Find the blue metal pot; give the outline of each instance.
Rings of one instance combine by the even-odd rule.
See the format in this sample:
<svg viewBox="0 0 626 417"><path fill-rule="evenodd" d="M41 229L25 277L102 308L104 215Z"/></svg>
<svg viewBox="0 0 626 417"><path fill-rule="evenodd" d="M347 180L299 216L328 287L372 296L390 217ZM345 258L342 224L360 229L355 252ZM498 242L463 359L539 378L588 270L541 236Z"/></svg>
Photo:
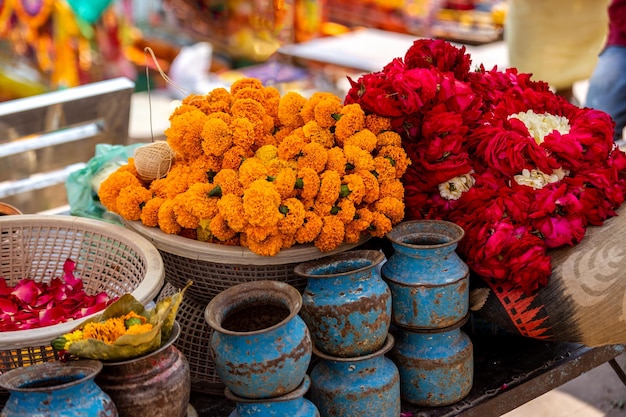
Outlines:
<svg viewBox="0 0 626 417"><path fill-rule="evenodd" d="M386 236L395 251L381 269L383 278L388 284L392 292L393 308L392 323L416 329L434 329L451 326L460 321L467 313L469 305L469 269L455 252L458 242L465 236L462 227L450 222L437 220L418 220L403 222L394 227Z"/></svg>
<svg viewBox="0 0 626 417"><path fill-rule="evenodd" d="M307 278L307 285L303 294L303 305L300 314L309 328L315 345L319 350L329 355L339 357L353 357L374 353L383 346L388 333L391 320L392 299L389 286L382 280L378 266L386 259L382 252L374 250L355 250L332 255L314 261L298 264L293 271L300 276Z"/></svg>
<svg viewBox="0 0 626 417"><path fill-rule="evenodd" d="M283 282L265 280L248 282L236 285L221 292L210 301L205 310L205 320L214 331L211 337L210 344L216 371L222 381L235 395L250 399L266 399L280 396L295 390L303 380L310 362L312 353L312 343L310 333L305 323L298 315L302 305L302 298L297 289Z"/></svg>
<svg viewBox="0 0 626 417"><path fill-rule="evenodd" d="M388 335L386 342L382 348L371 354L358 357L346 358L333 357L320 352L314 346L314 353L321 359L319 363L315 365L310 375L312 381L310 398L319 410L322 417L399 417L401 412L400 387L399 371L395 364L384 355L394 346L394 336Z"/></svg>
<svg viewBox="0 0 626 417"><path fill-rule="evenodd" d="M440 406L452 404L464 398L470 391L473 384L474 363L473 358L473 346L468 336L459 329L464 320L457 325L436 331L415 331L398 326L394 331L396 338L396 343L389 355L398 367L400 375L401 396L404 401L421 406Z"/></svg>
<svg viewBox="0 0 626 417"><path fill-rule="evenodd" d="M94 360L78 360L65 363L59 362L47 362L25 367L17 368L0 375L0 386L8 391L10 396L0 416L5 417L108 417L117 417L118 413L115 405L109 396L96 385L94 378L102 369L102 363Z"/></svg>
<svg viewBox="0 0 626 417"><path fill-rule="evenodd" d="M300 386L293 391L280 397L264 400L253 400L235 396L227 387L225 391L225 396L236 403L236 408L228 417L320 417L319 412L313 403L303 397L310 388L311 382L309 377L305 376Z"/></svg>

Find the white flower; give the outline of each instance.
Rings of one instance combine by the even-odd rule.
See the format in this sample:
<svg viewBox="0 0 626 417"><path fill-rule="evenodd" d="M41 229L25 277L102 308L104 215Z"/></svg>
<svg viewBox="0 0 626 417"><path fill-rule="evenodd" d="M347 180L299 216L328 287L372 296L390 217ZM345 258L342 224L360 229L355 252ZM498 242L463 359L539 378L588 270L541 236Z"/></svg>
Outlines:
<svg viewBox="0 0 626 417"><path fill-rule="evenodd" d="M438 185L438 187L441 197L448 200L457 200L461 197L462 193L467 191L475 184L475 180L471 175L473 171L472 172L453 178L445 182Z"/></svg>
<svg viewBox="0 0 626 417"><path fill-rule="evenodd" d="M534 139L537 144L543 143L545 136L551 133L555 130L562 134L567 134L570 130L569 120L565 117L548 114L537 114L531 109L526 112L522 112L510 115L508 119L516 118L522 121L528 129L529 133Z"/></svg>
<svg viewBox="0 0 626 417"><path fill-rule="evenodd" d="M517 184L522 185L529 186L536 190L541 189L546 185L560 181L566 176L569 175L569 171L559 168L549 175L536 169L531 170L523 169L522 173L514 176L514 179Z"/></svg>

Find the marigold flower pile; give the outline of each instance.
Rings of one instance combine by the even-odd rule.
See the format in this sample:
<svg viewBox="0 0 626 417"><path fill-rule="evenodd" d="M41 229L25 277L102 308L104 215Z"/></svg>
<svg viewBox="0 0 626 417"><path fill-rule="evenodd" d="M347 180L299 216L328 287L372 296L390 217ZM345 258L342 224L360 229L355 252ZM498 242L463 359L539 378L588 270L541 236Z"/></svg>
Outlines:
<svg viewBox="0 0 626 417"><path fill-rule="evenodd" d="M380 71L364 75L352 83L344 103L359 103L367 114L391 118L392 129L401 134L403 146L412 162L403 179L406 192L407 219L445 219L459 224L467 233L457 249L471 269L481 277L531 293L546 285L552 269L549 249L576 244L584 237L587 225L602 225L623 202L626 189L626 155L613 143L612 122L607 113L587 108L579 108L551 92L547 83L531 80L530 74L518 73L515 69L470 71L471 60L464 47L458 48L442 40L425 39L414 42L403 58L396 58Z"/></svg>
<svg viewBox="0 0 626 417"><path fill-rule="evenodd" d="M108 209L131 221L140 220L145 226L158 227L165 233L182 235L209 242L245 246L259 255L272 256L291 245L313 243L321 252L331 251L343 243L356 243L366 234L382 237L404 218L404 190L401 179L411 162L402 146L400 135L391 130L390 119L373 114L366 116L359 104L344 105L339 97L329 93L318 92L307 98L296 92L289 92L281 96L276 88L262 85L258 79L246 78L233 83L229 89L218 88L205 95L188 95L170 117L170 126L165 132L168 143L176 154L176 160L166 177L147 183L141 180L133 166L133 160L113 173L100 185L99 198Z"/></svg>

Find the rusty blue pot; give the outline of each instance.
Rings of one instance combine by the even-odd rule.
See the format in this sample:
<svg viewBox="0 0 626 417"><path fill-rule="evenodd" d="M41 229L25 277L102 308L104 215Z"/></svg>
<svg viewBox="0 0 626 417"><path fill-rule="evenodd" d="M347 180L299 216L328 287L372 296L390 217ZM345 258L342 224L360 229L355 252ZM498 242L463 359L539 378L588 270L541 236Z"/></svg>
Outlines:
<svg viewBox="0 0 626 417"><path fill-rule="evenodd" d="M465 236L462 227L450 222L437 220L417 220L402 222L395 227L385 236L391 243L394 251L382 268L382 275L392 291L393 308L392 323L415 329L434 329L451 326L463 319L467 313L469 305L469 269L455 252L458 242Z"/></svg>
<svg viewBox="0 0 626 417"><path fill-rule="evenodd" d="M300 386L293 391L282 396L270 399L253 400L235 396L227 387L225 391L225 396L236 403L236 408L228 417L320 417L320 413L313 403L304 397L311 384L309 376L305 376Z"/></svg>
<svg viewBox="0 0 626 417"><path fill-rule="evenodd" d="M385 257L382 252L374 250L355 250L341 253L297 265L293 270L297 274L307 278L307 284L303 294L303 305L300 314L309 328L316 348L329 355L340 357L351 357L369 354L378 351L385 343L391 320L391 311L392 307L391 292L387 284L382 280L379 268Z"/></svg>
<svg viewBox="0 0 626 417"><path fill-rule="evenodd" d="M312 343L310 333L305 323L298 314L302 305L302 298L297 289L283 282L265 280L248 282L236 285L221 292L210 301L205 310L205 318L210 327L214 329L210 342L216 372L227 388L237 396L252 399L266 399L284 395L294 390L302 383L311 359L312 351Z"/></svg>
<svg viewBox="0 0 626 417"><path fill-rule="evenodd" d="M117 417L118 413L115 405L109 396L96 385L94 379L102 368L102 363L94 360L80 360L65 363L59 362L48 362L14 369L0 375L0 386L8 391L10 396L0 416L8 417Z"/></svg>
<svg viewBox="0 0 626 417"><path fill-rule="evenodd" d="M449 328L440 329L436 331L415 331L400 327L395 328L396 343L389 355L398 367L400 375L401 396L404 401L420 406L440 406L452 404L464 398L471 390L473 383L474 366L473 355L473 345L469 338L460 328L460 323Z"/></svg>
<svg viewBox="0 0 626 417"><path fill-rule="evenodd" d="M371 354L358 357L346 358L333 357L320 352L314 347L315 354L320 358L320 362L315 365L310 374L312 383L310 396L311 400L318 408L322 417L399 417L401 412L400 385L399 372L396 366L385 354L393 347L394 341L393 336L389 334L385 343L382 348Z"/></svg>

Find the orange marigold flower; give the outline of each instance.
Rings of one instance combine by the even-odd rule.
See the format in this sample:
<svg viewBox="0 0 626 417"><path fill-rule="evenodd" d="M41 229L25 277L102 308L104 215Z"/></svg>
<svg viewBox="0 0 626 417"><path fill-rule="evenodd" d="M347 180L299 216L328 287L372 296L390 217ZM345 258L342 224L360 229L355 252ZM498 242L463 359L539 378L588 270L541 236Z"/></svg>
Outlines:
<svg viewBox="0 0 626 417"><path fill-rule="evenodd" d="M230 114L222 111L219 111L208 114L207 117L210 119L219 119L223 121L227 124L230 124L233 118Z"/></svg>
<svg viewBox="0 0 626 417"><path fill-rule="evenodd" d="M360 234L365 231L369 228L373 220L373 214L366 206L361 208L357 209L355 215L353 219L346 227L352 229Z"/></svg>
<svg viewBox="0 0 626 417"><path fill-rule="evenodd" d="M244 89L250 89L263 90L264 88L263 84L259 79L251 77L246 77L235 80L230 87L230 91L231 95L235 95L239 90Z"/></svg>
<svg viewBox="0 0 626 417"><path fill-rule="evenodd" d="M110 211L117 213L117 199L122 189L129 186L141 187L142 185L139 179L126 170L122 170L118 169L109 175L100 185L98 195L101 203Z"/></svg>
<svg viewBox="0 0 626 417"><path fill-rule="evenodd" d="M269 162L277 158L278 156L278 150L277 146L271 145L264 145L256 150L254 156L260 160L263 164L267 166Z"/></svg>
<svg viewBox="0 0 626 417"><path fill-rule="evenodd" d="M252 99L259 102L259 103L264 104L265 102L265 94L263 89L246 87L238 89L235 93L232 93L233 99L235 100L247 98Z"/></svg>
<svg viewBox="0 0 626 417"><path fill-rule="evenodd" d="M170 199L187 190L190 182L190 166L180 163L173 165L166 177L158 179L152 181L149 189L157 196Z"/></svg>
<svg viewBox="0 0 626 417"><path fill-rule="evenodd" d="M352 222L356 213L356 208L354 202L346 198L342 198L336 205L337 210L336 217L338 218L345 224Z"/></svg>
<svg viewBox="0 0 626 417"><path fill-rule="evenodd" d="M300 114L300 111L307 100L307 99L300 94L294 91L290 91L283 95L279 101L278 114L278 118L282 126L297 127L304 125L304 122Z"/></svg>
<svg viewBox="0 0 626 417"><path fill-rule="evenodd" d="M375 114L368 114L365 118L365 127L369 130L376 135L378 135L386 131L391 131L391 122L389 118L385 117Z"/></svg>
<svg viewBox="0 0 626 417"><path fill-rule="evenodd" d="M177 155L182 157L185 160L193 160L202 154L202 139L201 134L207 117L201 110L193 110L178 115L172 118L170 125L164 132L168 143Z"/></svg>
<svg viewBox="0 0 626 417"><path fill-rule="evenodd" d="M273 135L278 145L288 136L293 132L294 128L288 127L281 127L277 128Z"/></svg>
<svg viewBox="0 0 626 417"><path fill-rule="evenodd" d="M333 208L333 203L323 202L324 201L315 200L311 208L314 213L323 218L324 217L332 214L331 212Z"/></svg>
<svg viewBox="0 0 626 417"><path fill-rule="evenodd" d="M182 194L184 203L187 207L190 213L201 220L213 217L217 212L217 202L219 201L219 197L210 196L211 190L215 187L213 184L205 183L198 183L192 185L186 192Z"/></svg>
<svg viewBox="0 0 626 417"><path fill-rule="evenodd" d="M348 145L344 147L344 154L348 163L356 170L361 170L372 171L374 168L374 162L372 154L356 146Z"/></svg>
<svg viewBox="0 0 626 417"><path fill-rule="evenodd" d="M344 153L343 149L340 147L334 147L329 149L327 153L328 157L327 161L326 170L332 170L338 172L342 177L346 172L346 168L347 160Z"/></svg>
<svg viewBox="0 0 626 417"><path fill-rule="evenodd" d="M374 207L376 211L382 213L391 220L392 224L396 224L400 222L404 217L405 204L400 200L393 197L383 197L374 203Z"/></svg>
<svg viewBox="0 0 626 417"><path fill-rule="evenodd" d="M283 200L279 209L283 217L278 223L278 230L285 235L294 235L303 224L306 212L302 203L296 198L288 198Z"/></svg>
<svg viewBox="0 0 626 417"><path fill-rule="evenodd" d="M278 144L278 156L280 159L287 160L294 159L302 152L302 148L308 143L308 139L305 137L302 129L300 128L294 130Z"/></svg>
<svg viewBox="0 0 626 417"><path fill-rule="evenodd" d="M279 233L279 235L278 235L282 240L282 244L281 249L286 249L291 247L295 244L297 243L294 234L288 235L282 234L284 233Z"/></svg>
<svg viewBox="0 0 626 417"><path fill-rule="evenodd" d="M380 198L388 196L390 197L394 197L400 200L404 199L405 190L403 184L399 179L397 179L380 183Z"/></svg>
<svg viewBox="0 0 626 417"><path fill-rule="evenodd" d="M314 245L322 252L328 252L334 250L342 244L344 239L345 229L344 223L338 218L334 216L327 216L323 218L323 225L321 231L314 241Z"/></svg>
<svg viewBox="0 0 626 417"><path fill-rule="evenodd" d="M234 238L238 233L229 227L226 220L222 215L218 213L211 220L209 224L209 228L213 236L221 241L225 241Z"/></svg>
<svg viewBox="0 0 626 417"><path fill-rule="evenodd" d="M243 196L243 188L240 182L240 173L234 170L230 169L222 169L214 176L213 181L213 186L219 186L221 190L221 196L229 194L234 194L238 196Z"/></svg>
<svg viewBox="0 0 626 417"><path fill-rule="evenodd" d="M374 169L377 178L379 182L384 182L389 181L396 178L396 170L392 164L391 160L389 158L382 156L378 156L374 158Z"/></svg>
<svg viewBox="0 0 626 417"><path fill-rule="evenodd" d="M201 134L202 141L201 143L202 149L206 155L221 156L232 146L233 138L231 130L228 125L222 120L218 118L209 118L204 124Z"/></svg>
<svg viewBox="0 0 626 417"><path fill-rule="evenodd" d="M287 167L288 168L281 169L275 177L273 182L276 189L280 195L283 200L295 196L296 171L292 169Z"/></svg>
<svg viewBox="0 0 626 417"><path fill-rule="evenodd" d="M238 118L244 118L249 120L252 122L262 121L265 115L267 115L261 103L252 99L246 99L240 99L233 102L231 108L231 113L233 117Z"/></svg>
<svg viewBox="0 0 626 417"><path fill-rule="evenodd" d="M341 99L335 95L329 92L319 91L313 93L309 98L304 104L300 112L301 115L305 123L310 121L315 120L315 109L318 103L322 101L327 99L332 100L337 100L341 105Z"/></svg>
<svg viewBox="0 0 626 417"><path fill-rule="evenodd" d="M239 169L239 181L241 185L245 188L249 187L254 181L262 179L266 179L268 176L268 171L266 165L262 161L255 157L251 157L243 161Z"/></svg>
<svg viewBox="0 0 626 417"><path fill-rule="evenodd" d="M265 98L264 106L266 111L268 115L272 117L274 121L274 125L276 126L280 124L278 117L278 109L280 101L280 93L278 89L272 86L268 86L264 88Z"/></svg>
<svg viewBox="0 0 626 417"><path fill-rule="evenodd" d="M126 171L130 173L136 177L141 181L141 178L138 173L135 166L135 160L133 157L129 157L126 165L123 165L118 168L118 171Z"/></svg>
<svg viewBox="0 0 626 417"><path fill-rule="evenodd" d="M321 202L332 204L339 198L339 194L341 187L341 176L337 172L333 171L324 171L320 176L320 188L316 198Z"/></svg>
<svg viewBox="0 0 626 417"><path fill-rule="evenodd" d="M202 182L206 183L212 181L212 179L221 168L222 162L222 158L217 156L205 154L193 161L189 166L189 171L188 175L189 179L192 184Z"/></svg>
<svg viewBox="0 0 626 417"><path fill-rule="evenodd" d="M344 176L343 175L342 184L348 185L349 193L346 198L351 201L356 205L360 204L365 196L366 190L363 178L357 174L348 174Z"/></svg>
<svg viewBox="0 0 626 417"><path fill-rule="evenodd" d="M376 147L377 143L377 137L370 130L365 129L359 131L345 139L344 143L344 147L348 145L353 145L358 147L370 153L372 153Z"/></svg>
<svg viewBox="0 0 626 417"><path fill-rule="evenodd" d="M238 170L240 166L244 159L248 158L253 156L253 152L249 149L245 149L239 146L234 146L224 153L222 163L222 169L230 168L228 169Z"/></svg>
<svg viewBox="0 0 626 417"><path fill-rule="evenodd" d="M310 167L318 173L324 172L328 157L326 148L317 142L306 143L302 148L301 154L297 159L299 169L306 167Z"/></svg>
<svg viewBox="0 0 626 417"><path fill-rule="evenodd" d="M217 207L221 216L226 220L230 228L239 233L243 232L248 224L245 216L245 212L243 206L243 201L242 197L232 194L228 194L221 197L217 203Z"/></svg>
<svg viewBox="0 0 626 417"><path fill-rule="evenodd" d="M392 224L390 219L382 213L378 212L372 212L372 221L368 229L370 234L375 237L385 237L386 234L392 230Z"/></svg>
<svg viewBox="0 0 626 417"><path fill-rule="evenodd" d="M259 241L249 238L246 239L246 246L253 252L259 255L266 256L274 256L279 253L282 247L283 243L281 236L277 234L268 236L265 240Z"/></svg>
<svg viewBox="0 0 626 417"><path fill-rule="evenodd" d="M173 118L177 116L186 112L192 111L199 110L198 107L188 104L182 104L177 107L174 110L170 115L168 119L171 122Z"/></svg>
<svg viewBox="0 0 626 417"><path fill-rule="evenodd" d="M360 241L362 233L353 226L352 223L349 223L345 225L344 237L344 242L350 244L358 243Z"/></svg>
<svg viewBox="0 0 626 417"><path fill-rule="evenodd" d="M376 176L369 171L363 170L358 170L354 173L363 179L363 184L365 189L364 192L363 201L367 203L371 203L375 201L379 198L380 194L379 182Z"/></svg>
<svg viewBox="0 0 626 417"><path fill-rule="evenodd" d="M381 156L389 159L392 165L395 169L396 174L396 178L401 178L404 174L411 163L410 159L402 147L392 146L383 146L379 152L379 156Z"/></svg>
<svg viewBox="0 0 626 417"><path fill-rule="evenodd" d="M377 148L379 149L385 146L389 146L402 147L402 141L401 136L397 133L393 131L385 131L377 134Z"/></svg>
<svg viewBox="0 0 626 417"><path fill-rule="evenodd" d="M255 141L255 131L254 124L247 119L241 118L234 118L230 124L230 128L232 132L232 142L236 145L241 147L245 149L252 149Z"/></svg>
<svg viewBox="0 0 626 417"><path fill-rule="evenodd" d="M283 169L287 169L296 170L297 168L297 161L293 160L286 160L275 158L266 163L265 164L268 170L268 175L271 177L276 177Z"/></svg>
<svg viewBox="0 0 626 417"><path fill-rule="evenodd" d="M261 147L269 145L274 146L278 146L278 142L273 134L266 134L259 137L255 138L255 147L257 150L260 146Z"/></svg>
<svg viewBox="0 0 626 417"><path fill-rule="evenodd" d="M158 223L161 230L165 233L171 234L175 234L179 233L182 229L181 225L177 223L175 214L174 209L175 204L173 200L166 200L160 207L158 213Z"/></svg>
<svg viewBox="0 0 626 417"><path fill-rule="evenodd" d="M221 87L211 90L206 96L206 102L205 106L203 110L208 114L219 112L230 113L230 108L232 101L232 97L230 93L227 89Z"/></svg>
<svg viewBox="0 0 626 417"><path fill-rule="evenodd" d="M265 180L256 180L245 189L243 197L243 204L246 217L249 223L254 226L268 227L275 226L282 217L278 209L281 201L280 195L276 190L272 183Z"/></svg>
<svg viewBox="0 0 626 417"><path fill-rule="evenodd" d="M142 186L131 185L121 189L116 201L117 213L125 219L127 220L134 221L139 220L142 208L148 200L149 201L152 197L152 193Z"/></svg>
<svg viewBox="0 0 626 417"><path fill-rule="evenodd" d="M328 149L332 148L334 145L334 137L330 130L321 126L314 120L306 123L302 128L305 136L310 142L314 142L318 143Z"/></svg>
<svg viewBox="0 0 626 417"><path fill-rule="evenodd" d="M315 120L319 125L323 127L328 128L335 125L337 120L336 115L340 113L343 106L340 99L335 96L322 99L315 107L314 112Z"/></svg>
<svg viewBox="0 0 626 417"><path fill-rule="evenodd" d="M310 200L314 199L317 195L320 189L321 180L319 176L316 171L307 167L298 170L297 175L298 178L296 184L296 188L299 188L301 190L299 194L302 200Z"/></svg>
<svg viewBox="0 0 626 417"><path fill-rule="evenodd" d="M158 212L161 206L166 200L160 197L154 197L146 202L141 211L140 218L141 222L146 226L151 227L158 227Z"/></svg>
<svg viewBox="0 0 626 417"><path fill-rule="evenodd" d="M185 192L176 196L172 201L174 203L173 206L174 215L178 224L184 228L191 229L197 228L200 221L200 218L192 213L192 207L193 203L187 199L188 193L189 192Z"/></svg>
<svg viewBox="0 0 626 417"><path fill-rule="evenodd" d="M322 218L315 213L311 211L306 211L302 226L296 231L295 237L297 242L301 244L309 243L313 241L319 234L322 228L323 224Z"/></svg>
<svg viewBox="0 0 626 417"><path fill-rule="evenodd" d="M252 240L256 242L260 242L266 240L269 236L278 234L278 224L270 227L259 226L255 226L248 224L242 234L246 237L246 241Z"/></svg>
<svg viewBox="0 0 626 417"><path fill-rule="evenodd" d="M356 103L343 106L338 120L335 125L335 136L336 142L342 145L347 138L359 131L364 129L365 125L365 115L361 107Z"/></svg>

